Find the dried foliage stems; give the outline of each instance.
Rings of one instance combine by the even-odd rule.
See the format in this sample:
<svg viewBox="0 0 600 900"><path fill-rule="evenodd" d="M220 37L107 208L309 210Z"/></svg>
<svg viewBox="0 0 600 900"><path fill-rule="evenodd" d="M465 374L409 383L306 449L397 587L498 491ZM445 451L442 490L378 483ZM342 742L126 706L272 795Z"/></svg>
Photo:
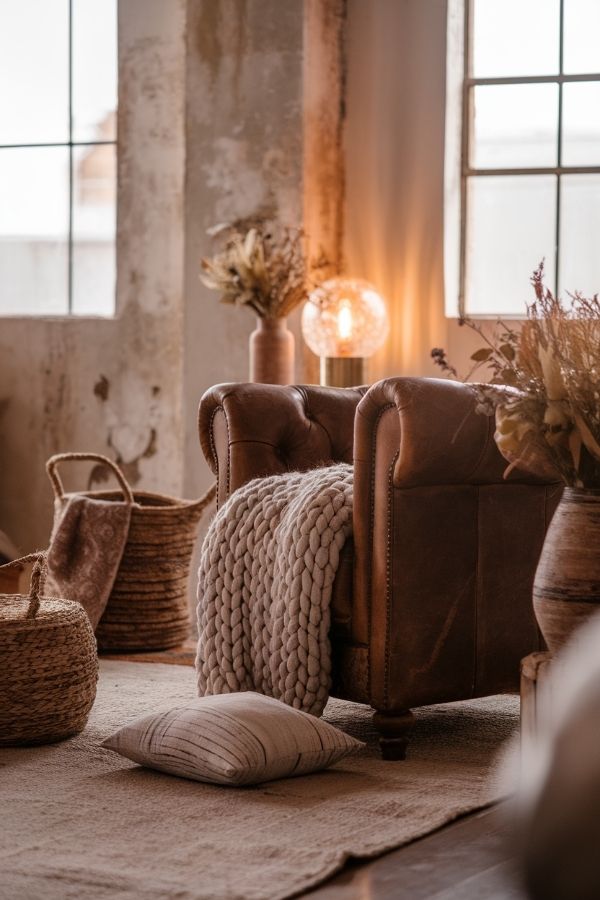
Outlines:
<svg viewBox="0 0 600 900"><path fill-rule="evenodd" d="M306 256L304 250L304 233L302 229L279 226L259 218L242 220L230 225L220 225L210 229L209 234L225 241L222 250L210 258L201 260L201 280L208 287L221 293L221 302L250 308L260 318L276 318L288 316L306 297L308 276Z"/></svg>
<svg viewBox="0 0 600 900"><path fill-rule="evenodd" d="M493 335L489 338L478 323L468 319L461 322L476 332L486 344L472 355L473 366L464 381L482 367L490 377L486 384L473 384L479 412L496 416L496 439L499 449L511 464L507 472L515 465L538 474L559 473L567 485L600 489L600 301L597 294L588 299L578 292L569 295L569 303L563 302L544 286L542 263L532 276L535 299L528 307L528 317L521 330L516 330L499 321ZM457 377L456 370L450 364L443 349L435 347L431 354L435 362L448 377Z"/></svg>

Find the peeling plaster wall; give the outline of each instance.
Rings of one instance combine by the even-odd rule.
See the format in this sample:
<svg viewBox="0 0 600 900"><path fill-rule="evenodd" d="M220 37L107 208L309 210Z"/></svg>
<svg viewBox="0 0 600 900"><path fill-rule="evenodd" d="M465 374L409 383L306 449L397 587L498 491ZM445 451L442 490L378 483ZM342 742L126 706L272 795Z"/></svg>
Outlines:
<svg viewBox="0 0 600 900"><path fill-rule="evenodd" d="M0 527L10 533L23 551L46 545L51 521L51 492L43 466L48 455L65 450L93 450L121 460L131 480L144 488L179 494L183 487L183 410L182 406L184 117L185 51L185 0L121 0L119 7L120 48L119 189L117 316L114 320L82 319L0 319ZM78 470L79 486L84 474Z"/></svg>
<svg viewBox="0 0 600 900"><path fill-rule="evenodd" d="M185 229L186 253L185 280L185 375L186 467L185 490L189 496L198 495L213 479L200 450L195 424L199 399L212 384L229 381L246 381L248 377L248 338L256 323L247 311L219 304L217 294L204 287L199 280L199 260L213 250L206 230L212 225L263 211L293 225L302 224L303 156L303 3L277 0L188 0L187 55L187 159ZM290 323L299 338L297 312Z"/></svg>

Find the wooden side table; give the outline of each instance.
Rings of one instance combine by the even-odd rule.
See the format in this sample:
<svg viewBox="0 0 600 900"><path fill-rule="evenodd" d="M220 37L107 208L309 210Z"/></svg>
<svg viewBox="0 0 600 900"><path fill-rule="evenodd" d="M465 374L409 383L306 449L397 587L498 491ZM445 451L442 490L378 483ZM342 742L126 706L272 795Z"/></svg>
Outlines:
<svg viewBox="0 0 600 900"><path fill-rule="evenodd" d="M19 593L20 580L24 567L20 566L4 570L0 569L0 594L12 594ZM5 532L0 530L0 565L5 562L15 559L21 555L11 540ZM24 592L28 594L28 587Z"/></svg>
<svg viewBox="0 0 600 900"><path fill-rule="evenodd" d="M552 684L550 674L552 668L553 654L549 652L535 652L524 658L521 662L520 695L521 707L521 741L525 742L537 734L540 715L549 708L552 701Z"/></svg>
<svg viewBox="0 0 600 900"><path fill-rule="evenodd" d="M12 594L19 593L20 577L23 570L24 569L17 567L4 571L0 570L0 594Z"/></svg>

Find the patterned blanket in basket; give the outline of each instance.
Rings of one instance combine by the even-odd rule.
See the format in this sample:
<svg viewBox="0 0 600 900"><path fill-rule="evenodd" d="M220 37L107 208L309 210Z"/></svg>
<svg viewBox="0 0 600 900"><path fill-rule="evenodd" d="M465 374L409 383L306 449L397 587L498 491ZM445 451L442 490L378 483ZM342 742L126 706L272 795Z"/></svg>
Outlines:
<svg viewBox="0 0 600 900"><path fill-rule="evenodd" d="M340 552L352 528L353 467L340 464L301 473L297 472L257 479L235 491L213 520L203 546L199 573L198 602L199 641L197 658L198 686L201 695L253 690L279 699L290 705L319 716L329 696L331 666L329 634L332 586L339 564Z"/></svg>

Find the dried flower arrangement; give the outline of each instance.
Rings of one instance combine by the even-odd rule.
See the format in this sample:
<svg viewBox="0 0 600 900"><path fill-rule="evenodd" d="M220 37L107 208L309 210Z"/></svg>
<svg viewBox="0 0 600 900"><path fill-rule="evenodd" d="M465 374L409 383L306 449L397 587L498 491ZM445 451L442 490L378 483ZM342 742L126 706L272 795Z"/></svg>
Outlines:
<svg viewBox="0 0 600 900"><path fill-rule="evenodd" d="M241 306L246 306L261 318L281 318L287 316L306 298L307 264L304 248L304 233L301 229L279 226L263 218L256 217L237 221L230 225L219 225L209 230L210 236L225 240L222 249L211 258L201 260L201 280L208 287L221 293L221 302Z"/></svg>
<svg viewBox="0 0 600 900"><path fill-rule="evenodd" d="M518 331L499 321L491 338L478 322L466 319L461 322L479 334L485 345L472 354L473 366L465 381L483 366L491 377L487 384L472 384L477 399L477 412L496 416L496 442L501 452L510 463L506 475L515 466L539 474L558 473L568 486L600 489L600 300L597 294L587 299L580 293L569 294L570 303L565 303L544 286L542 263L531 277L536 299L527 307L527 320ZM450 364L443 349L435 348L430 352L435 363L450 377L457 378L457 372Z"/></svg>

